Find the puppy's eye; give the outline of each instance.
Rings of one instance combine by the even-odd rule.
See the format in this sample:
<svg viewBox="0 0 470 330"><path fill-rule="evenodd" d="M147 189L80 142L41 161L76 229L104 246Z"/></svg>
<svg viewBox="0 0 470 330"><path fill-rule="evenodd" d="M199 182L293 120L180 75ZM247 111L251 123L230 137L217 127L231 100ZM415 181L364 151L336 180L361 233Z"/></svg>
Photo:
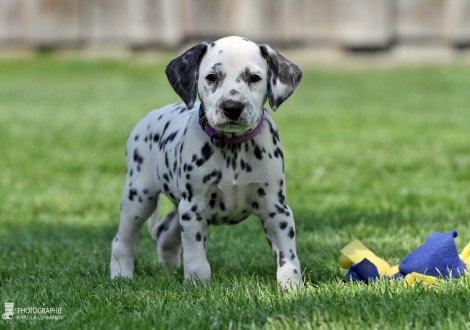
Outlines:
<svg viewBox="0 0 470 330"><path fill-rule="evenodd" d="M216 82L217 82L217 75L213 74L209 74L206 76L206 80L213 83Z"/></svg>
<svg viewBox="0 0 470 330"><path fill-rule="evenodd" d="M249 79L250 84L251 83L255 83L261 80L261 77L257 75L251 75Z"/></svg>

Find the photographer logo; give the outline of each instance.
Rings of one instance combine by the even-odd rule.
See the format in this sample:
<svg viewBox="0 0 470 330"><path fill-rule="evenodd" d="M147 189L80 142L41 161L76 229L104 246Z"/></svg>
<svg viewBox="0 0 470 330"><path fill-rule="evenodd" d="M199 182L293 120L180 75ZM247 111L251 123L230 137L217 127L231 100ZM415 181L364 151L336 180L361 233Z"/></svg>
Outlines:
<svg viewBox="0 0 470 330"><path fill-rule="evenodd" d="M5 302L5 312L2 316L2 319L6 319L11 320L14 314L14 303L10 302Z"/></svg>
<svg viewBox="0 0 470 330"><path fill-rule="evenodd" d="M14 302L5 302L4 307L5 311L2 316L2 320L63 320L63 312L62 308L31 307L21 308L15 308Z"/></svg>

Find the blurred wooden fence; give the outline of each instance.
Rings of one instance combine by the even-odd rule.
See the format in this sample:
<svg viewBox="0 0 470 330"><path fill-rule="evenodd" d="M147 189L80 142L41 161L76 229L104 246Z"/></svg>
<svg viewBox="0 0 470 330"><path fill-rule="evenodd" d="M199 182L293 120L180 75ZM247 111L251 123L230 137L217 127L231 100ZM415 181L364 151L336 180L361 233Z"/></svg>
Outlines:
<svg viewBox="0 0 470 330"><path fill-rule="evenodd" d="M398 43L444 44L453 47L470 46L470 0L0 0L0 48L54 48L116 47L133 49L159 47L174 48L189 40L200 39L211 41L226 35L242 35L255 41L295 46L300 45L314 46L329 45L349 48L380 49Z"/></svg>

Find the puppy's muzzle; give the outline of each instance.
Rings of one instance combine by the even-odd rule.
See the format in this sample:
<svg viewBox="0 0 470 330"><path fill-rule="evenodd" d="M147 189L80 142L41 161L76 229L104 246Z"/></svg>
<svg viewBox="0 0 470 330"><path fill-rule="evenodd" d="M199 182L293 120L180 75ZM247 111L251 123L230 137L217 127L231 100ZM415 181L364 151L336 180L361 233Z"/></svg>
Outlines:
<svg viewBox="0 0 470 330"><path fill-rule="evenodd" d="M245 106L242 102L238 101L230 100L225 100L222 104L223 111L226 117L227 117L233 121L237 120L240 116L245 107Z"/></svg>

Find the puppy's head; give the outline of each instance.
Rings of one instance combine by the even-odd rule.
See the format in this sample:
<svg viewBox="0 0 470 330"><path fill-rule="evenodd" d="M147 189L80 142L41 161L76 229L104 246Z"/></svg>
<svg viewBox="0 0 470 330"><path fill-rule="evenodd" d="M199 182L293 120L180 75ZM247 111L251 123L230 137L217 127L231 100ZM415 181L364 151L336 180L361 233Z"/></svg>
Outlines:
<svg viewBox="0 0 470 330"><path fill-rule="evenodd" d="M259 123L266 100L268 100L272 109L276 110L294 91L300 82L302 75L300 68L286 59L283 55L266 45L259 45L241 37L227 37L210 44L204 42L190 49L182 55L170 62L166 69L166 73L170 83L189 108L193 108L197 93L203 105L208 123L217 130L224 133L242 134L253 130Z"/></svg>

